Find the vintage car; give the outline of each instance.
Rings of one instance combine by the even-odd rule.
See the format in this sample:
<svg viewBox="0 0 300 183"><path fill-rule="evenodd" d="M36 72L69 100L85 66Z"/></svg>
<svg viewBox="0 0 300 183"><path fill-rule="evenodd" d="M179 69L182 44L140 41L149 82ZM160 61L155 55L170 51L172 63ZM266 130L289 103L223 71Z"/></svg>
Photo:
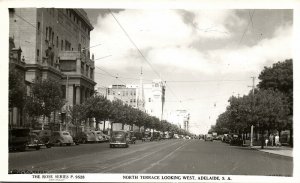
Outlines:
<svg viewBox="0 0 300 183"><path fill-rule="evenodd" d="M129 131L131 132L128 132L129 142L131 144L135 144L136 143L136 139L135 134L133 131Z"/></svg>
<svg viewBox="0 0 300 183"><path fill-rule="evenodd" d="M113 131L111 135L110 144L110 148L115 147L127 147L125 148L129 147L128 142L129 144L129 140L128 133L125 131Z"/></svg>
<svg viewBox="0 0 300 183"><path fill-rule="evenodd" d="M105 142L109 141L109 138L106 136L108 135L106 135L101 131L94 131L96 137L98 142Z"/></svg>
<svg viewBox="0 0 300 183"><path fill-rule="evenodd" d="M76 142L84 144L87 143L91 143L99 141L97 140L97 136L95 135L94 131L86 131L84 132L80 132L73 138L77 141Z"/></svg>
<svg viewBox="0 0 300 183"><path fill-rule="evenodd" d="M68 146L69 146L74 143L73 140L73 139L69 132L65 131L53 131L50 139L50 143L59 145L60 146L64 145L64 144Z"/></svg>
<svg viewBox="0 0 300 183"><path fill-rule="evenodd" d="M213 141L213 137L212 134L206 134L205 137L205 141Z"/></svg>
<svg viewBox="0 0 300 183"><path fill-rule="evenodd" d="M39 138L39 139L43 145L44 145L48 148L50 148L54 145L51 143L50 144L51 131L49 130L33 130L30 132L36 134Z"/></svg>
<svg viewBox="0 0 300 183"><path fill-rule="evenodd" d="M160 133L158 132L153 132L152 140L157 141L161 140L162 138Z"/></svg>
<svg viewBox="0 0 300 183"><path fill-rule="evenodd" d="M238 146L242 146L243 145L243 141L241 137L238 135L232 135L232 137L229 144L232 145Z"/></svg>
<svg viewBox="0 0 300 183"><path fill-rule="evenodd" d="M25 128L23 129L10 129L9 132L9 150L12 151L25 151L30 138L29 134L30 130L30 129Z"/></svg>
<svg viewBox="0 0 300 183"><path fill-rule="evenodd" d="M151 132L145 132L143 135L142 140L143 142L148 141L152 141L152 139Z"/></svg>
<svg viewBox="0 0 300 183"><path fill-rule="evenodd" d="M39 137L34 133L29 133L29 137L30 137L28 142L26 146L29 148L33 148L37 150L39 150L41 146L43 146L46 144L43 144Z"/></svg>

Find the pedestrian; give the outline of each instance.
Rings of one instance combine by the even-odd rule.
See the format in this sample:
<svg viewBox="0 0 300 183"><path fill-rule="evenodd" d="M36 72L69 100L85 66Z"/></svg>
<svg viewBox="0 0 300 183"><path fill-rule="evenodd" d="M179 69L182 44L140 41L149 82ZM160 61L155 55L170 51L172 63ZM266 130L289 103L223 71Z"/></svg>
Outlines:
<svg viewBox="0 0 300 183"><path fill-rule="evenodd" d="M265 140L265 144L266 148L268 145L268 141L269 141L267 137Z"/></svg>
<svg viewBox="0 0 300 183"><path fill-rule="evenodd" d="M280 146L279 137L278 133L277 135L276 133L275 139L275 143L276 147L279 146Z"/></svg>
<svg viewBox="0 0 300 183"><path fill-rule="evenodd" d="M272 134L270 134L269 139L271 145L273 148L274 142L274 135Z"/></svg>

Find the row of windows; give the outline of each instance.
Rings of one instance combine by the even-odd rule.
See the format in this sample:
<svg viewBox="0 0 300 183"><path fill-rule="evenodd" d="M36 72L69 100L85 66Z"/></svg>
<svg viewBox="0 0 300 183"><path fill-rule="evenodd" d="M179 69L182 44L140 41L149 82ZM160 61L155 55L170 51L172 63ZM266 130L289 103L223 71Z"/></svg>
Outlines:
<svg viewBox="0 0 300 183"><path fill-rule="evenodd" d="M70 9L65 9L65 12L70 19L78 25L80 24L82 29L86 32L87 32L90 37L90 32L87 25L86 24L75 12L74 14L74 11ZM55 9L53 8L47 8L47 12L54 17L55 17ZM57 13L59 12L57 11L56 11Z"/></svg>
<svg viewBox="0 0 300 183"><path fill-rule="evenodd" d="M129 92L127 91L122 91L122 95L125 96L131 95L129 96L135 96L136 94L136 92L134 91ZM112 91L112 95L116 95L116 93L113 89ZM117 95L121 95L121 92L117 92ZM110 93L110 90L107 91Z"/></svg>
<svg viewBox="0 0 300 183"><path fill-rule="evenodd" d="M66 13L69 17L70 19L74 21L78 26L80 21L81 22L80 25L81 23L81 28L90 35L90 32L87 26L84 22L80 20L79 16L76 15L78 14L75 14L72 10L68 9L66 9Z"/></svg>

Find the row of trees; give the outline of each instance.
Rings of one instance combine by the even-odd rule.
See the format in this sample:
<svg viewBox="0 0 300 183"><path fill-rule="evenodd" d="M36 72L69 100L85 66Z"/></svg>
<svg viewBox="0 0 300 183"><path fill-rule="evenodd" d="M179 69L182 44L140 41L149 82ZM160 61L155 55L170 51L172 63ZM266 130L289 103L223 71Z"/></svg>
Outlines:
<svg viewBox="0 0 300 183"><path fill-rule="evenodd" d="M83 121L89 118L95 118L97 127L101 121L109 121L112 123L121 123L124 130L124 124L128 125L141 127L153 129L164 132L169 131L175 133L186 135L191 135L186 130L181 129L165 120L160 120L156 117L150 116L144 112L128 105L119 100L109 101L106 98L95 93L94 95L89 98L82 104L73 106L70 111L71 119L71 123L77 127L79 127ZM9 108L17 107L23 109L28 116L31 126L34 127L40 117L43 117L42 129L46 117L50 121L51 114L61 110L64 104L66 103L62 96L62 92L60 83L54 80L49 79L37 80L31 84L30 95L26 96L26 86L20 76L12 70L9 76Z"/></svg>
<svg viewBox="0 0 300 183"><path fill-rule="evenodd" d="M266 131L269 133L273 131L279 131L279 135L282 130L290 129L290 144L293 145L293 67L292 59L276 63L271 67L265 67L259 76L260 81L258 85L258 88L248 94L241 97L235 97L233 96L229 98L229 105L224 113L220 114L213 129L210 131L215 131L222 134L227 133L249 133L252 125L255 127L255 131L263 136ZM261 138L263 142L264 138ZM262 143L262 149L264 143Z"/></svg>
<svg viewBox="0 0 300 183"><path fill-rule="evenodd" d="M151 116L144 112L136 108L134 108L129 105L125 104L120 100L115 100L111 101L107 99L101 95L96 94L89 98L83 103L79 105L74 105L71 109L71 116L72 122L75 126L79 126L85 119L91 118L95 118L96 124L96 128L100 122L110 121L113 127L113 123L118 123L122 124L122 129L124 129L125 124L130 125L133 129L133 125L139 126L139 130L144 126L144 130L150 128L148 129L153 129L159 131L165 132L167 131L179 134L190 135L188 132L165 120L160 120L157 117ZM103 127L105 130L105 122Z"/></svg>

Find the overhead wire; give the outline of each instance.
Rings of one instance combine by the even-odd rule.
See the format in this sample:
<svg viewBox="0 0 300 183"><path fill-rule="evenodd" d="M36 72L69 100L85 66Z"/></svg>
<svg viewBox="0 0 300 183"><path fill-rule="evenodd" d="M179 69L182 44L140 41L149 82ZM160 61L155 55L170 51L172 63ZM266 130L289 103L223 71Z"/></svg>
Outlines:
<svg viewBox="0 0 300 183"><path fill-rule="evenodd" d="M109 8L108 10L109 12L117 23L124 33L129 40L138 51L147 64L148 64L154 73L162 80L163 80L160 74L154 69L153 65L149 62L141 51L137 46L133 40L131 38L127 32L118 20L114 15L112 11ZM168 86L166 82L165 81L166 88L167 86L170 91L180 103L182 102L178 99L177 95L173 92L173 91L169 85Z"/></svg>
<svg viewBox="0 0 300 183"><path fill-rule="evenodd" d="M249 20L246 28L244 32L243 33L238 45L240 45L246 33L251 22L252 22L252 26L253 24L253 23L252 19L255 12L255 8L249 18ZM250 12L248 13L250 14Z"/></svg>

